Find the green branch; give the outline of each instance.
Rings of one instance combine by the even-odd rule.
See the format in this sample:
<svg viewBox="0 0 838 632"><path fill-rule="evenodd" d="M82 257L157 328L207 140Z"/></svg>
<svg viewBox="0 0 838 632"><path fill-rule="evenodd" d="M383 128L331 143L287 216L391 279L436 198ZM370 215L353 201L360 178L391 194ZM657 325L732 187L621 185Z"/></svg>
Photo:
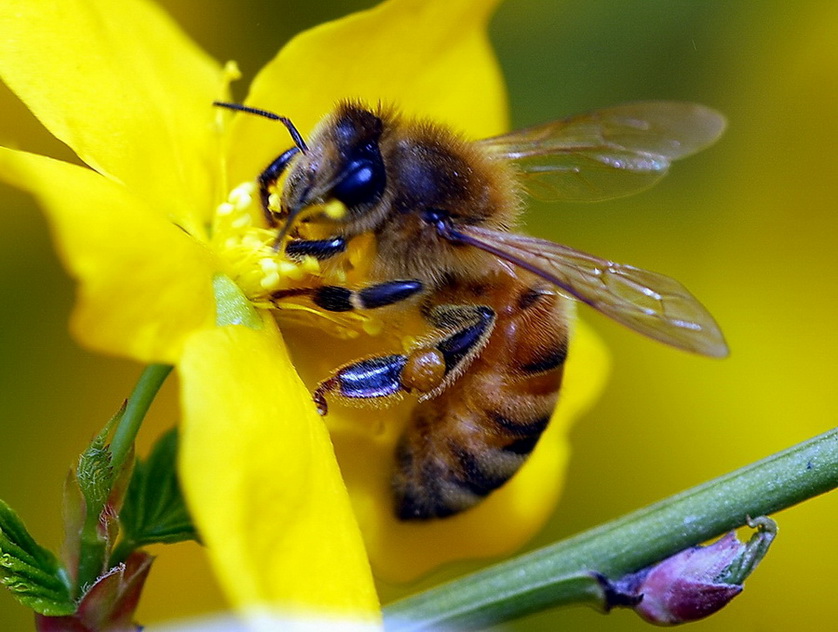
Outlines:
<svg viewBox="0 0 838 632"><path fill-rule="evenodd" d="M111 465L115 470L120 468L132 447L141 424L160 387L173 368L172 366L156 364L146 367L128 399L124 414L117 424L110 446L111 456Z"/></svg>
<svg viewBox="0 0 838 632"><path fill-rule="evenodd" d="M550 607L591 602L590 584L580 580L595 571L613 579L655 563L682 550L745 524L748 517L767 515L838 487L838 428L777 454L628 515L552 545L393 603L384 609L387 630L410 630L471 628L512 619Z"/></svg>

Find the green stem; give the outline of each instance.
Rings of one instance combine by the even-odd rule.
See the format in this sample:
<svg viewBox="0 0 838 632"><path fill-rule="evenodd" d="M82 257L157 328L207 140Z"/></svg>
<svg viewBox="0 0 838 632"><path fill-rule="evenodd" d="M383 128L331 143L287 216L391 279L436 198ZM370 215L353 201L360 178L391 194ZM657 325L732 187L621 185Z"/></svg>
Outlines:
<svg viewBox="0 0 838 632"><path fill-rule="evenodd" d="M74 598L79 598L96 580L105 570L106 542L99 533L99 515L88 511L80 534L79 551L79 559L77 573L77 578L73 591Z"/></svg>
<svg viewBox="0 0 838 632"><path fill-rule="evenodd" d="M579 589L581 583L570 579L595 570L610 578L617 578L661 560L679 551L743 525L748 518L770 514L832 489L838 486L838 428L796 446L623 517L544 548L393 603L384 609L387 630L411 630L472 628L508 620L554 606L590 602L590 594Z"/></svg>
<svg viewBox="0 0 838 632"><path fill-rule="evenodd" d="M111 465L115 471L120 468L133 445L143 419L162 384L171 371L173 367L169 365L156 364L146 367L137 383L128 400L124 415L119 421L110 444L111 458Z"/></svg>

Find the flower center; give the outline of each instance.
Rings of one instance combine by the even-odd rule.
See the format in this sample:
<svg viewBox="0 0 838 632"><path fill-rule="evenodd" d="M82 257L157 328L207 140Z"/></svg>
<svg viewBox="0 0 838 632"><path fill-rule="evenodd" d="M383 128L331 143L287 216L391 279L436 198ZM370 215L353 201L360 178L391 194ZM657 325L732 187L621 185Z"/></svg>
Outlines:
<svg viewBox="0 0 838 632"><path fill-rule="evenodd" d="M371 314L357 312L337 313L325 312L313 305L304 294L299 297L275 299L276 292L292 288L315 288L327 284L348 285L363 283L370 255L371 240L353 239L346 252L323 265L311 255L294 260L285 256L282 243L277 247L276 240L280 230L276 227L267 227L262 208L258 201L258 186L253 182L247 182L234 187L224 202L218 205L212 223L210 245L221 261L224 273L236 283L245 295L256 307L273 310L279 319L321 328L341 338L356 338L362 334L377 335L383 330L383 323Z"/></svg>
<svg viewBox="0 0 838 632"><path fill-rule="evenodd" d="M298 261L287 258L274 246L277 234L276 229L263 227L262 210L255 201L257 192L256 183L248 182L235 187L228 196L227 200L217 207L213 222L211 244L226 266L225 272L236 282L248 298L255 302L268 300L273 292L291 287L292 282L314 277L308 281L314 281L320 274L319 262L309 255Z"/></svg>

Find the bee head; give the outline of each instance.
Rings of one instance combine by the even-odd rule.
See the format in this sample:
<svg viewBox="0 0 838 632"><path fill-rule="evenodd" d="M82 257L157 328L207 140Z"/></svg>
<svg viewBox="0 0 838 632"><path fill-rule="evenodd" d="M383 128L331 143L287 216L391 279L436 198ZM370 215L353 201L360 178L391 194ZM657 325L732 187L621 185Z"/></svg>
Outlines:
<svg viewBox="0 0 838 632"><path fill-rule="evenodd" d="M291 166L280 198L281 214L284 220L279 239L288 234L298 221L339 224L341 233L355 234L371 228L374 223L373 212L385 192L387 176L379 145L384 128L382 120L370 111L349 103L344 103L314 131L307 147L299 152Z"/></svg>

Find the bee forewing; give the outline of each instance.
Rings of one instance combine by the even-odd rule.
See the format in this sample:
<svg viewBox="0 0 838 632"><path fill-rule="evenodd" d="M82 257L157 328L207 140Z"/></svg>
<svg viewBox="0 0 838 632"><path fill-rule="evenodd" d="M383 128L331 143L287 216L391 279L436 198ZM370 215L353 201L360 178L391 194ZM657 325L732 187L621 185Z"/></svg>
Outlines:
<svg viewBox="0 0 838 632"><path fill-rule="evenodd" d="M596 111L479 141L484 148L499 158L514 161L529 192L543 199L573 201L594 201L632 194L649 187L664 175L672 161L692 154L715 142L724 130L725 120L721 114L701 105L677 102L639 102Z"/></svg>
<svg viewBox="0 0 838 632"><path fill-rule="evenodd" d="M615 320L644 335L681 349L713 357L728 356L728 349L721 331L711 315L686 288L673 279L653 272L604 260L559 244L536 238L469 226L456 228L454 236L463 242L482 249L531 272L556 285L576 298Z"/></svg>

